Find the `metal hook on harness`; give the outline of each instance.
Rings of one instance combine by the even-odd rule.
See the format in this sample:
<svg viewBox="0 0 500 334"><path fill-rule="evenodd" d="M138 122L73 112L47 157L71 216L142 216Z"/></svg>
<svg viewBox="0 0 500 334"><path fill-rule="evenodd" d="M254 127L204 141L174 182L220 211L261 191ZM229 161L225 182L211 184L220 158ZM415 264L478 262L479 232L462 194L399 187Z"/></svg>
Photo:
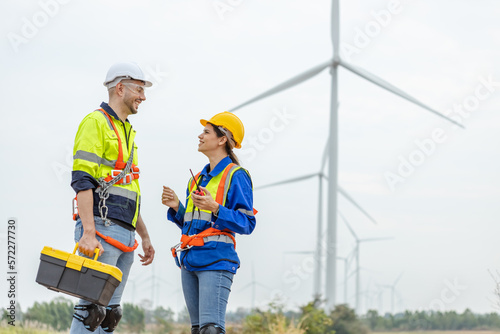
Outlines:
<svg viewBox="0 0 500 334"><path fill-rule="evenodd" d="M188 250L194 246L190 245L186 245L183 249L182 246L183 242L180 242L172 247L171 248L172 256L174 257L176 264L180 269L181 267L177 253L182 252Z"/></svg>

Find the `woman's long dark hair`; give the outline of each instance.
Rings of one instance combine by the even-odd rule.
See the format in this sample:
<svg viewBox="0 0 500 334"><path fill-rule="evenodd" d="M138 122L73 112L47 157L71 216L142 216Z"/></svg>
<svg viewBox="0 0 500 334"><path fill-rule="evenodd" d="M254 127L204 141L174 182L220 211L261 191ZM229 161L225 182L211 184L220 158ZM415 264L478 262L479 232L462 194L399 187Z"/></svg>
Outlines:
<svg viewBox="0 0 500 334"><path fill-rule="evenodd" d="M231 159L234 164L240 165L239 161L237 157L234 153L231 147L229 138L228 137L225 146L225 148L226 152ZM211 124L218 138L225 136L223 132L215 125L211 123L208 124Z"/></svg>

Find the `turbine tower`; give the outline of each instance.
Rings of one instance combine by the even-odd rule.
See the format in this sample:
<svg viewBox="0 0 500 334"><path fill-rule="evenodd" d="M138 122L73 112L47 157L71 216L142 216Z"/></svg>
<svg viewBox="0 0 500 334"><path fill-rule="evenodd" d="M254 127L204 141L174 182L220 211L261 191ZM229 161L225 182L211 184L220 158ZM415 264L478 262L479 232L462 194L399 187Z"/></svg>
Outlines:
<svg viewBox="0 0 500 334"><path fill-rule="evenodd" d="M336 273L337 251L337 223L336 218L337 214L338 146L338 69L339 66L371 82L376 85L405 99L421 107L458 126L464 128L461 124L431 108L410 95L380 78L347 62L340 58L339 49L339 23L340 19L339 10L339 0L332 0L331 13L331 42L333 50L333 57L329 60L314 67L229 110L233 112L247 105L297 85L315 76L328 68L330 69L331 79L331 91L330 110L328 154L329 162L328 174L330 179L328 183L328 193L327 204L328 208L327 231L327 249L325 290L326 294L326 308L330 310L334 308L336 300Z"/></svg>

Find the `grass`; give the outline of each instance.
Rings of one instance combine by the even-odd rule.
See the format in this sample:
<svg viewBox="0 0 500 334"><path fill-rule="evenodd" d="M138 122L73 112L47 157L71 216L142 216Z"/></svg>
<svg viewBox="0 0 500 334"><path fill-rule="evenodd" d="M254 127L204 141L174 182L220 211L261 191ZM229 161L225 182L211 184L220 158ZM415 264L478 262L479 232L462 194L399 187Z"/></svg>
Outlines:
<svg viewBox="0 0 500 334"><path fill-rule="evenodd" d="M0 330L0 334L10 334L14 333L33 334L47 334L62 333L60 334L66 333L70 333L68 332L56 332L47 330L30 328L25 328L18 326L11 326L7 327L1 327Z"/></svg>
<svg viewBox="0 0 500 334"><path fill-rule="evenodd" d="M488 331L473 330L469 331L422 331L400 332L371 332L374 334L500 334L500 331Z"/></svg>

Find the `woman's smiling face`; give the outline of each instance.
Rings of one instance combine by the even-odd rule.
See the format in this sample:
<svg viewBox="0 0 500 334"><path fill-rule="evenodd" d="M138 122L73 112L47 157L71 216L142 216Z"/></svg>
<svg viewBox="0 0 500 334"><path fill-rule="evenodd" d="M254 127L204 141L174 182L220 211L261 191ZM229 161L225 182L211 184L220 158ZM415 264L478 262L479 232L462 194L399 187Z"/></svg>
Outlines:
<svg viewBox="0 0 500 334"><path fill-rule="evenodd" d="M199 140L198 151L204 153L216 150L219 146L223 146L224 137L218 137L214 130L213 125L209 123L207 123L203 130L203 132L198 136Z"/></svg>

